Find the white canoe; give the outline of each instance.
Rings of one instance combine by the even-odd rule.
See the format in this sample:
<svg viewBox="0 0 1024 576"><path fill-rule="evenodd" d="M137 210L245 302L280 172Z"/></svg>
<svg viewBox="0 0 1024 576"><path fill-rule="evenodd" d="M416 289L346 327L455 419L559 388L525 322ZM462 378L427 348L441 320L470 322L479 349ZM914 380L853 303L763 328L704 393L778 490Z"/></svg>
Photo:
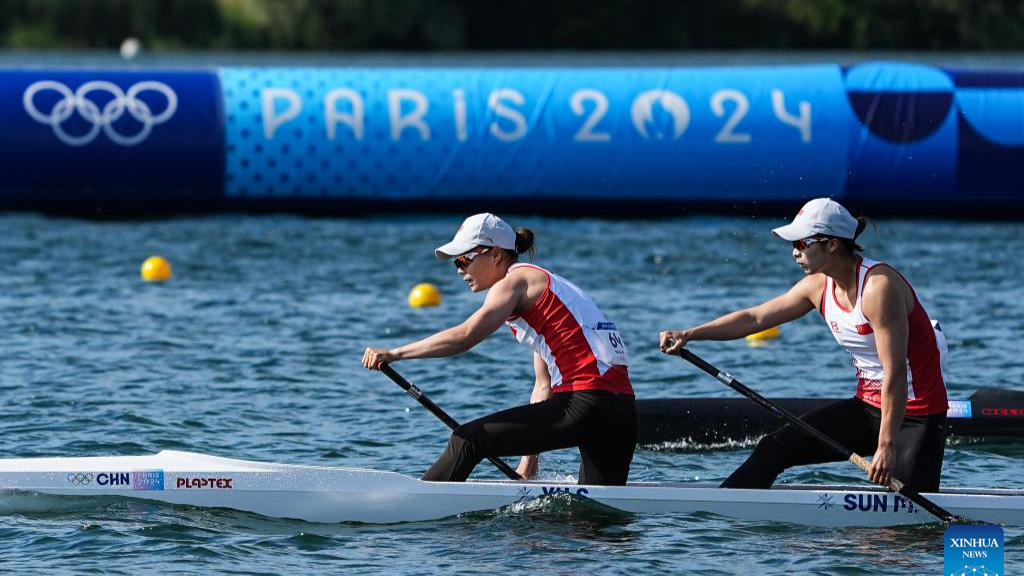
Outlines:
<svg viewBox="0 0 1024 576"><path fill-rule="evenodd" d="M492 510L555 492L568 492L629 513L681 513L706 512L746 520L764 520L823 526L885 526L935 522L935 518L903 497L867 486L780 486L767 490L725 490L709 484L681 483L631 483L626 486L591 486L550 482L474 481L463 483L426 482L398 473L348 468L289 465L253 462L178 451L165 451L147 456L11 459L0 459L0 513L18 513L27 493L79 496L104 495L138 498L192 506L227 508L271 517L330 523L343 522L388 523L437 519L473 511ZM1024 490L990 489L950 489L925 496L952 513L976 520L1007 525L1024 525Z"/></svg>

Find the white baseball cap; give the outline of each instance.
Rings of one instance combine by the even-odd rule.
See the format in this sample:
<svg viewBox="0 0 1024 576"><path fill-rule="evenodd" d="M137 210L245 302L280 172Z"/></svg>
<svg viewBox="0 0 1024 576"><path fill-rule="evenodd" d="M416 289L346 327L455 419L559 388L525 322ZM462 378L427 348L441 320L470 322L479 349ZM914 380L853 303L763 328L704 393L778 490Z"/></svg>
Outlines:
<svg viewBox="0 0 1024 576"><path fill-rule="evenodd" d="M858 222L843 206L829 198L819 198L807 202L797 214L792 223L773 230L773 234L787 241L801 240L819 234L842 238L855 239Z"/></svg>
<svg viewBox="0 0 1024 576"><path fill-rule="evenodd" d="M478 246L492 246L515 251L516 245L516 233L505 221L490 213L482 213L468 217L459 228L452 241L435 249L435 255L440 259L445 260L465 253Z"/></svg>

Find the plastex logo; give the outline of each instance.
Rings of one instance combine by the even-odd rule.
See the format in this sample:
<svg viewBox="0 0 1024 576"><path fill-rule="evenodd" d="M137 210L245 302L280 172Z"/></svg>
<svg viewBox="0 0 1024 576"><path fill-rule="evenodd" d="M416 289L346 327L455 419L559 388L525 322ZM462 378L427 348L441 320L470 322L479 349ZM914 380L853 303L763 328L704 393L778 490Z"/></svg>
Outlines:
<svg viewBox="0 0 1024 576"><path fill-rule="evenodd" d="M944 575L950 576L1002 576L1004 572L1003 530L1000 526L988 525L954 525L948 527L945 532Z"/></svg>

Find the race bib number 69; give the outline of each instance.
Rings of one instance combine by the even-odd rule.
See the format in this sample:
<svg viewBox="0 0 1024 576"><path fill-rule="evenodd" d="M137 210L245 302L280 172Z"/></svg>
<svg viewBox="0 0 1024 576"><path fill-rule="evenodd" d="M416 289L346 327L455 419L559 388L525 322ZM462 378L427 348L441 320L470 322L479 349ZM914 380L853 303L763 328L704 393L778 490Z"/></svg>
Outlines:
<svg viewBox="0 0 1024 576"><path fill-rule="evenodd" d="M597 342L596 351L600 353L601 360L609 364L618 365L628 365L626 345L621 336L614 323L607 322L597 323L594 329L597 334Z"/></svg>

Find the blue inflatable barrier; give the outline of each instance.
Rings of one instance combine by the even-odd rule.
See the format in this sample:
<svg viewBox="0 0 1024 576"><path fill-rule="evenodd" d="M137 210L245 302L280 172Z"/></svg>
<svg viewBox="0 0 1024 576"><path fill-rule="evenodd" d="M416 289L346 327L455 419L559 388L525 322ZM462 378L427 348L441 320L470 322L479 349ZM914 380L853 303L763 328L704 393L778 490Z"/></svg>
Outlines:
<svg viewBox="0 0 1024 576"><path fill-rule="evenodd" d="M67 211L186 211L223 209L339 212L366 209L514 206L524 210L658 214L697 207L798 204L810 197L831 196L855 205L955 215L1024 213L1024 194L1015 173L1024 155L1024 73L955 71L908 63L868 63L846 68L835 65L710 68L477 69L473 68L224 68L214 71L98 71L0 70L0 129L1 207Z"/></svg>
<svg viewBox="0 0 1024 576"><path fill-rule="evenodd" d="M596 199L626 202L635 199L790 199L814 193L841 194L845 181L848 127L853 120L844 97L840 70L832 65L790 69L782 82L774 69L586 70L276 70L222 70L227 112L227 196L232 197L296 196L371 199L464 199L533 197Z"/></svg>
<svg viewBox="0 0 1024 576"><path fill-rule="evenodd" d="M0 207L82 212L192 210L220 205L223 194L224 155L223 102L217 74L209 72L114 72L23 70L0 72L0 172Z"/></svg>

